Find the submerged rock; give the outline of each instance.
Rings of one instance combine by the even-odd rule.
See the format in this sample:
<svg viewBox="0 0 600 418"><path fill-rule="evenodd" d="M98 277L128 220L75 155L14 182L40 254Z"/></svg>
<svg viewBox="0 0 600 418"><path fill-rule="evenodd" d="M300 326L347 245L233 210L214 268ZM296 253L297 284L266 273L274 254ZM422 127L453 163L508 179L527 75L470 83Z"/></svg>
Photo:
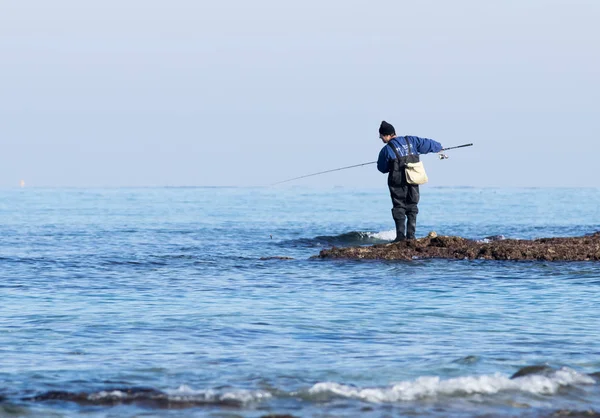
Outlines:
<svg viewBox="0 0 600 418"><path fill-rule="evenodd" d="M269 415L264 415L260 417L262 418L298 418L294 416L289 414L271 414Z"/></svg>
<svg viewBox="0 0 600 418"><path fill-rule="evenodd" d="M152 408L180 409L203 406L212 406L241 407L244 403L242 399L234 398L226 396L214 395L189 395L185 394L177 395L170 395L162 391L150 388L141 388L133 387L131 388L114 388L93 392L48 391L34 396L21 398L22 401L31 402L61 401L72 402L85 406L105 406L128 405L138 405Z"/></svg>
<svg viewBox="0 0 600 418"><path fill-rule="evenodd" d="M512 375L510 378L511 379L532 375L540 375L547 376L555 372L555 369L547 365L535 365L531 366L527 366L522 368Z"/></svg>
<svg viewBox="0 0 600 418"><path fill-rule="evenodd" d="M431 258L456 259L517 260L568 261L600 261L600 232L590 235L580 237L558 238L544 238L532 240L525 240L505 239L488 242L481 242L454 236L435 236L386 244L367 246L339 248L335 247L321 251L317 258L344 259L366 259L405 260Z"/></svg>
<svg viewBox="0 0 600 418"><path fill-rule="evenodd" d="M294 260L294 258L286 256L270 256L266 257L262 257L258 260L264 261L271 260Z"/></svg>
<svg viewBox="0 0 600 418"><path fill-rule="evenodd" d="M600 413L599 413L591 409L589 410L580 411L576 410L559 410L554 412L550 417L559 417L582 418L600 418Z"/></svg>
<svg viewBox="0 0 600 418"><path fill-rule="evenodd" d="M469 365L477 363L480 359L478 356L470 355L465 357L464 357L454 361L454 363L465 365Z"/></svg>

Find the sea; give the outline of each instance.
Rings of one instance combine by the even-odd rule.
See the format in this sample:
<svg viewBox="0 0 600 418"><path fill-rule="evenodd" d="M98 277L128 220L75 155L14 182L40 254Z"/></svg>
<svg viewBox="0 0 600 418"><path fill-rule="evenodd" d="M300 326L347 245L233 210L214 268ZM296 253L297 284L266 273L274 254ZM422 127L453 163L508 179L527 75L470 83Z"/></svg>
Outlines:
<svg viewBox="0 0 600 418"><path fill-rule="evenodd" d="M260 188L7 188L0 190L0 417L517 417L600 416L600 262L509 261L417 259L409 261L330 260L315 258L323 248L385 243L395 238L389 194L384 184L379 188L281 186ZM417 235L456 235L477 240L580 236L600 231L600 188L449 188L421 186Z"/></svg>

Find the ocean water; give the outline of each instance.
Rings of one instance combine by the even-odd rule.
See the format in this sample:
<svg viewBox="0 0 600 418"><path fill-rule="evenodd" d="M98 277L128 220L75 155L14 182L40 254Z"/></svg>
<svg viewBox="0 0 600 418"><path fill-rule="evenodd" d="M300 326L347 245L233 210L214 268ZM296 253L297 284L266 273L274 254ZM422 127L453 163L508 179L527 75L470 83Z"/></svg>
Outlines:
<svg viewBox="0 0 600 418"><path fill-rule="evenodd" d="M600 266L597 262L511 262L451 260L419 260L394 262L322 260L310 258L326 247L371 244L393 239L391 207L386 187L373 190L284 187L274 188L22 189L0 190L0 417L26 416L61 417L258 417L276 415L329 417L434 416L438 417L503 416L546 417L600 410ZM495 235L516 238L584 235L600 230L600 189L501 189L439 188L424 186L417 233L421 237L433 229L439 234L481 239ZM541 372L511 379L512 374L527 366L545 366Z"/></svg>

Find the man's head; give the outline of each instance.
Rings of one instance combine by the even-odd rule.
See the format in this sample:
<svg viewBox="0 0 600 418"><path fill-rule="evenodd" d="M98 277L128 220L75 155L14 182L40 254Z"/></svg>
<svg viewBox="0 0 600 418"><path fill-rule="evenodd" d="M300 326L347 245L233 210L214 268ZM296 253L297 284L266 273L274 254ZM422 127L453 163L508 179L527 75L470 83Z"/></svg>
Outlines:
<svg viewBox="0 0 600 418"><path fill-rule="evenodd" d="M380 126L379 129L379 136L381 140L385 143L387 143L396 136L395 130L393 126L385 121L382 121Z"/></svg>

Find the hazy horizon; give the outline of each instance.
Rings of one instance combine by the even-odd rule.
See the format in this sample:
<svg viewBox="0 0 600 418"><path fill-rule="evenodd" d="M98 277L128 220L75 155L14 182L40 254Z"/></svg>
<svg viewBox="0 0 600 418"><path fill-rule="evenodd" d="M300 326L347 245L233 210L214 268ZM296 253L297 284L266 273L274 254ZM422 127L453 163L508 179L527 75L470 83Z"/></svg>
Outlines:
<svg viewBox="0 0 600 418"><path fill-rule="evenodd" d="M448 152L449 160L439 161L435 155L423 157L431 182L426 186L509 187L600 187L595 148L600 119L597 114L600 91L600 56L594 52L600 43L600 3L595 1L513 0L492 4L470 0L453 2L359 1L293 2L228 0L216 3L181 0L169 4L156 0L78 2L74 0L10 2L0 0L0 115L0 188L18 187L22 179L27 187L260 187L302 175L375 160L382 146L376 131L382 119L394 124L399 135L409 134L435 139L447 147L472 142L475 146ZM385 187L386 178L372 165L304 179L276 187Z"/></svg>

